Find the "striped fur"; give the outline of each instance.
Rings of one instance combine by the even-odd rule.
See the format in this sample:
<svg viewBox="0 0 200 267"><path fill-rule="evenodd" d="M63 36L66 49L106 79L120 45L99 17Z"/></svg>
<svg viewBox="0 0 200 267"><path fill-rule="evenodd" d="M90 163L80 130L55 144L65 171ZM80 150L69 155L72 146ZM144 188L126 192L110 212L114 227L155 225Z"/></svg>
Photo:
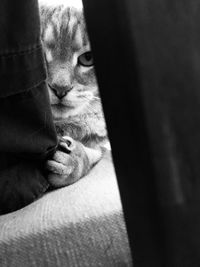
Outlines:
<svg viewBox="0 0 200 267"><path fill-rule="evenodd" d="M91 50L82 8L80 0L59 0L62 4L52 3L53 0L43 4L44 0L42 0L40 5L41 23L41 35L47 62L49 93L53 117L56 127L59 136L69 136L78 142L82 145L89 161L83 160L91 165L89 168L85 164L81 164L81 158L78 159L78 165L87 170L100 159L100 151L103 144L108 142L105 122L93 64L86 65L90 60ZM86 173L79 170L79 173ZM68 90L66 95L64 94Z"/></svg>
<svg viewBox="0 0 200 267"><path fill-rule="evenodd" d="M107 134L105 124L95 73L94 66L89 67L85 67L78 65L77 58L86 51L90 51L90 45L87 33L84 19L82 9L77 9L73 7L69 7L65 5L58 6L41 6L41 12L42 38L46 55L48 70L48 84L50 85L55 84L61 87L72 85L73 89L60 101L49 87L49 91L53 115L57 129L59 134L65 135L69 135L77 140L84 142L87 140L87 145L95 146L94 136L98 146L98 136L100 141L107 138ZM55 105L61 103L67 106L66 108L60 108ZM91 138L91 145L89 141Z"/></svg>

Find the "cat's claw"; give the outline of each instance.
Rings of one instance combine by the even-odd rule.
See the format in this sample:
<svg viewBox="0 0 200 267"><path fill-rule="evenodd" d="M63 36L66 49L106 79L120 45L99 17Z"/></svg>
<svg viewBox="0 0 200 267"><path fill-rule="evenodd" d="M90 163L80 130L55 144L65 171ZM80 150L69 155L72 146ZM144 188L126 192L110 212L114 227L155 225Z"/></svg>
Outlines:
<svg viewBox="0 0 200 267"><path fill-rule="evenodd" d="M65 137L60 137L59 148L57 149L63 150L68 153L69 153L75 149L76 145L76 141L74 141L71 137L67 136L63 136Z"/></svg>

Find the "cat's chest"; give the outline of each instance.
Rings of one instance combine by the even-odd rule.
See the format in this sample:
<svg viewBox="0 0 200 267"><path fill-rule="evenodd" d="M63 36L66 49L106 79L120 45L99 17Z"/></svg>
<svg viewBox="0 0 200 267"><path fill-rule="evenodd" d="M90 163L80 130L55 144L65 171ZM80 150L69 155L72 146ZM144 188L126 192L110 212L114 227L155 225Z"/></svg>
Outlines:
<svg viewBox="0 0 200 267"><path fill-rule="evenodd" d="M92 114L89 114L77 116L69 119L61 123L56 123L56 127L58 134L62 135L63 136L69 136L76 140L80 141L84 143L97 143L102 141L107 137L107 133L106 129L105 122L103 115L96 113Z"/></svg>

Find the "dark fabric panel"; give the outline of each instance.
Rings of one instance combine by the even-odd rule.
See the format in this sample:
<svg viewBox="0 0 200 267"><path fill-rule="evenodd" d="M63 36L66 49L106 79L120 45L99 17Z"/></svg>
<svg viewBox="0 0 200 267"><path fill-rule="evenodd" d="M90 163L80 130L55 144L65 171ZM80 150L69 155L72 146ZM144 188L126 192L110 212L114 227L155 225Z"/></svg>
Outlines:
<svg viewBox="0 0 200 267"><path fill-rule="evenodd" d="M104 108L113 155L125 216L129 238L135 264L141 264L141 266L159 266L161 260L162 248L160 245L160 226L158 218L159 216L155 194L154 176L148 140L148 134L146 130L146 124L141 95L136 57L135 45L132 38L130 26L126 12L124 2L108 1L89 1L84 1L86 18L96 65L96 71Z"/></svg>
<svg viewBox="0 0 200 267"><path fill-rule="evenodd" d="M0 5L0 30L1 34L0 43L0 55L7 55L7 54L26 51L33 48L40 43L40 24L38 8L38 0L28 0L30 1L23 0L19 1L5 0L1 0Z"/></svg>
<svg viewBox="0 0 200 267"><path fill-rule="evenodd" d="M35 158L42 155L44 159L48 150L54 148L57 142L55 129L52 118L48 94L45 81L46 77L46 70L40 38L40 25L38 3L36 0L15 2L2 0L0 3L0 31L1 35L0 44L0 79L1 83L0 88L0 151L3 153L9 153L18 154L18 156Z"/></svg>
<svg viewBox="0 0 200 267"><path fill-rule="evenodd" d="M4 97L18 93L31 88L37 85L46 78L46 69L45 69L43 53L40 40L40 25L38 3L36 0L32 0L28 1L24 0L20 1L2 0L0 3L0 31L1 35L0 42L0 79L1 83L0 92L0 97Z"/></svg>
<svg viewBox="0 0 200 267"><path fill-rule="evenodd" d="M0 98L5 97L12 95L17 94L26 90L28 90L36 86L46 79L46 68L44 63L44 59L43 52L41 44L37 44L31 48L24 51L17 51L14 53L10 52L9 54L0 55L0 79L1 83L0 94Z"/></svg>
<svg viewBox="0 0 200 267"><path fill-rule="evenodd" d="M199 62L200 50L200 21L199 17L200 5L199 1L163 1L141 1L129 2L129 10L131 10L130 22L132 26L135 43L137 50L138 60L140 71L140 78L149 132L154 163L157 174L156 178L157 194L164 225L165 241L165 249L167 266L198 266L200 261L199 251L200 243L200 232L199 228L200 222L200 182L199 178L200 174L199 160L200 156L200 93L199 88L200 82L199 78L200 66Z"/></svg>
<svg viewBox="0 0 200 267"><path fill-rule="evenodd" d="M200 83L199 76L200 66L199 62L200 50L200 2L193 0L189 1L153 0L98 1L84 0L85 10L96 66L96 70L99 83L113 151L114 160L119 183L134 260L136 266L198 266L200 260L199 256L200 238L200 215L199 211L200 203L200 169L199 165L200 151L200 96L199 89Z"/></svg>
<svg viewBox="0 0 200 267"><path fill-rule="evenodd" d="M42 157L45 158L48 151L52 149L55 145L56 140L56 136L51 113L48 93L45 80L37 86L20 94L13 95L9 97L0 98L0 149L1 153L8 153L25 158L29 157L34 159Z"/></svg>
<svg viewBox="0 0 200 267"><path fill-rule="evenodd" d="M36 0L24 1L1 0L0 3L0 105L0 214L13 211L22 207L30 203L39 197L46 191L49 185L46 179L44 167L48 157L52 156L57 146L57 137L52 117L46 82L46 70L40 38L40 25L38 8L38 4Z"/></svg>

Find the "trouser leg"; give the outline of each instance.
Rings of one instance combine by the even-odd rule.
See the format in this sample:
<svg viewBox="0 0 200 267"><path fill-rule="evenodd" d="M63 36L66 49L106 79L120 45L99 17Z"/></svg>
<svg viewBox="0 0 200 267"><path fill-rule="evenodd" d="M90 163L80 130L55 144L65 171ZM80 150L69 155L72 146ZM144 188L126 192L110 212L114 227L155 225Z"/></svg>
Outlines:
<svg viewBox="0 0 200 267"><path fill-rule="evenodd" d="M0 213L11 211L21 207L31 202L43 193L48 188L48 183L45 178L43 168L45 160L53 153L57 144L57 137L52 119L48 93L46 86L46 71L40 37L40 29L38 5L36 0L23 0L19 1L3 0L0 3L0 32L1 36L0 41Z"/></svg>

